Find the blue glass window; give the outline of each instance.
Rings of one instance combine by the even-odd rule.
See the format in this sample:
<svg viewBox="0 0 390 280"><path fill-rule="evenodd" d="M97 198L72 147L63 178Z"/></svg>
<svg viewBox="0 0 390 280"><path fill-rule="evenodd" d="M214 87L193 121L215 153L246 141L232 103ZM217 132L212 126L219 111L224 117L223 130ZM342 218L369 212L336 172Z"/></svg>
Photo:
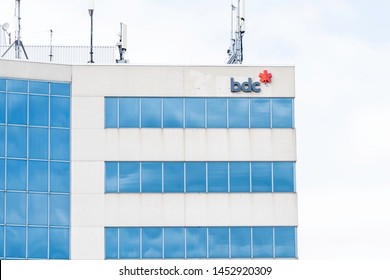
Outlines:
<svg viewBox="0 0 390 280"><path fill-rule="evenodd" d="M14 224L25 225L26 223L26 193L21 193L7 192L6 195L6 223L9 224Z"/></svg>
<svg viewBox="0 0 390 280"><path fill-rule="evenodd" d="M183 99L181 98L164 98L163 101L163 127L168 128L183 128Z"/></svg>
<svg viewBox="0 0 390 280"><path fill-rule="evenodd" d="M275 128L292 128L293 126L293 110L292 99L284 99L280 98L282 99L273 99L272 102L272 127Z"/></svg>
<svg viewBox="0 0 390 280"><path fill-rule="evenodd" d="M29 193L28 196L28 224L31 225L47 225L48 223L48 196L47 194L43 194Z"/></svg>
<svg viewBox="0 0 390 280"><path fill-rule="evenodd" d="M3 259L4 257L4 226L0 226L0 258Z"/></svg>
<svg viewBox="0 0 390 280"><path fill-rule="evenodd" d="M105 228L105 254L106 259L117 259L118 257L118 228Z"/></svg>
<svg viewBox="0 0 390 280"><path fill-rule="evenodd" d="M7 85L7 90L8 92L12 92L27 93L27 87L28 89L27 81L23 80L15 80L9 79Z"/></svg>
<svg viewBox="0 0 390 280"><path fill-rule="evenodd" d="M69 195L50 195L50 225L53 226L69 226L69 212L70 207L69 202Z"/></svg>
<svg viewBox="0 0 390 280"><path fill-rule="evenodd" d="M230 192L249 192L250 190L250 163L248 162L231 162L230 165Z"/></svg>
<svg viewBox="0 0 390 280"><path fill-rule="evenodd" d="M143 162L142 165L142 192L157 193L161 193L162 191L162 163L160 162Z"/></svg>
<svg viewBox="0 0 390 280"><path fill-rule="evenodd" d="M253 227L253 257L256 258L272 258L273 256L273 228L271 227Z"/></svg>
<svg viewBox="0 0 390 280"><path fill-rule="evenodd" d="M5 188L5 161L4 159L0 159L0 190L4 190Z"/></svg>
<svg viewBox="0 0 390 280"><path fill-rule="evenodd" d="M120 162L119 165L119 192L134 192L139 193L140 191L140 163L138 162Z"/></svg>
<svg viewBox="0 0 390 280"><path fill-rule="evenodd" d="M19 94L8 94L7 103L7 120L8 124L27 124L27 95Z"/></svg>
<svg viewBox="0 0 390 280"><path fill-rule="evenodd" d="M50 100L50 125L53 127L60 127L69 128L70 126L70 99L65 97L51 97Z"/></svg>
<svg viewBox="0 0 390 280"><path fill-rule="evenodd" d="M48 228L34 227L29 227L28 230L28 258L30 258L47 259L48 245Z"/></svg>
<svg viewBox="0 0 390 280"><path fill-rule="evenodd" d="M66 96L70 96L70 84L68 83L51 83L50 91L51 95L57 95Z"/></svg>
<svg viewBox="0 0 390 280"><path fill-rule="evenodd" d="M50 238L49 236L50 244L49 255L50 259L69 259L69 229L57 228L51 228L50 227L49 232Z"/></svg>
<svg viewBox="0 0 390 280"><path fill-rule="evenodd" d="M266 98L259 99L255 98L253 98L250 102L250 127L253 128L269 128L271 127L270 122L270 100Z"/></svg>
<svg viewBox="0 0 390 280"><path fill-rule="evenodd" d="M233 227L230 229L231 239L231 257L234 258L250 258L251 256L251 231L250 227Z"/></svg>
<svg viewBox="0 0 390 280"><path fill-rule="evenodd" d="M296 256L295 251L295 228L293 227L275 227L275 257L278 258L293 258Z"/></svg>
<svg viewBox="0 0 390 280"><path fill-rule="evenodd" d="M117 128L118 126L118 98L105 98L105 127L108 128Z"/></svg>
<svg viewBox="0 0 390 280"><path fill-rule="evenodd" d="M33 95L29 96L29 123L30 125L41 126L46 126L48 125L49 105L49 98L46 96L31 96Z"/></svg>
<svg viewBox="0 0 390 280"><path fill-rule="evenodd" d="M6 105L6 95L4 93L0 93L0 123L5 123L5 119Z"/></svg>
<svg viewBox="0 0 390 280"><path fill-rule="evenodd" d="M119 127L138 128L139 126L139 98L119 98Z"/></svg>
<svg viewBox="0 0 390 280"><path fill-rule="evenodd" d="M29 158L36 159L48 159L48 129L44 128L36 128L30 127L29 130Z"/></svg>
<svg viewBox="0 0 390 280"><path fill-rule="evenodd" d="M1 124L0 129L0 157L4 157L5 155L5 126L2 126Z"/></svg>
<svg viewBox="0 0 390 280"><path fill-rule="evenodd" d="M274 188L274 192L294 192L294 164L291 162L276 162L273 164Z"/></svg>
<svg viewBox="0 0 390 280"><path fill-rule="evenodd" d="M48 162L44 161L29 161L28 164L28 190L31 191L47 192L48 190Z"/></svg>
<svg viewBox="0 0 390 280"><path fill-rule="evenodd" d="M0 192L0 224L4 224L4 220L5 216L4 218L5 208L5 192Z"/></svg>
<svg viewBox="0 0 390 280"><path fill-rule="evenodd" d="M161 128L161 98L142 98L141 101L141 126L145 128Z"/></svg>
<svg viewBox="0 0 390 280"><path fill-rule="evenodd" d="M6 228L6 257L9 258L26 258L26 227L8 226Z"/></svg>
<svg viewBox="0 0 390 280"><path fill-rule="evenodd" d="M7 190L26 190L27 182L27 162L24 160L7 160L7 179L6 186Z"/></svg>
<svg viewBox="0 0 390 280"><path fill-rule="evenodd" d="M205 99L203 98L186 98L185 101L185 127L188 128L204 128L205 126Z"/></svg>
<svg viewBox="0 0 390 280"><path fill-rule="evenodd" d="M183 227L180 228L176 227L166 227L168 228L164 228L164 258L184 258L185 256L185 232Z"/></svg>
<svg viewBox="0 0 390 280"><path fill-rule="evenodd" d="M228 163L226 162L208 162L208 192L228 192Z"/></svg>
<svg viewBox="0 0 390 280"><path fill-rule="evenodd" d="M50 129L50 158L53 160L64 160L69 161L70 157L70 130L68 129Z"/></svg>
<svg viewBox="0 0 390 280"><path fill-rule="evenodd" d="M252 192L272 192L272 164L269 162L252 162Z"/></svg>
<svg viewBox="0 0 390 280"><path fill-rule="evenodd" d="M10 126L8 126L7 131L7 137L8 141L7 142L8 146L7 147L7 156L9 157L20 158L26 158L27 156L27 132L26 127Z"/></svg>
<svg viewBox="0 0 390 280"><path fill-rule="evenodd" d="M207 256L207 228L203 227L188 227L186 230L186 250L187 258L206 258Z"/></svg>
<svg viewBox="0 0 390 280"><path fill-rule="evenodd" d="M206 163L204 162L186 162L186 192L206 192Z"/></svg>
<svg viewBox="0 0 390 280"><path fill-rule="evenodd" d="M6 80L4 79L0 79L0 91L6 91Z"/></svg>
<svg viewBox="0 0 390 280"><path fill-rule="evenodd" d="M211 98L207 99L207 127L210 128L226 128L227 126L227 99L225 98Z"/></svg>
<svg viewBox="0 0 390 280"><path fill-rule="evenodd" d="M229 128L248 128L249 126L249 99L239 98L230 98L229 100L228 98L229 114Z"/></svg>
<svg viewBox="0 0 390 280"><path fill-rule="evenodd" d="M164 192L179 192L183 193L184 191L184 163L182 162L164 162Z"/></svg>
<svg viewBox="0 0 390 280"><path fill-rule="evenodd" d="M46 82L30 81L29 84L29 92L35 94L48 94L49 92L49 84L50 83Z"/></svg>
<svg viewBox="0 0 390 280"><path fill-rule="evenodd" d="M69 193L70 191L70 163L60 162L51 162L50 165L50 191L52 192Z"/></svg>
<svg viewBox="0 0 390 280"><path fill-rule="evenodd" d="M106 162L105 165L106 166L105 171L106 169L105 176L105 191L108 193L117 193L118 191L118 162Z"/></svg>
<svg viewBox="0 0 390 280"><path fill-rule="evenodd" d="M145 258L162 258L163 255L162 250L162 228L152 227L142 228L142 257Z"/></svg>
<svg viewBox="0 0 390 280"><path fill-rule="evenodd" d="M125 259L134 258L140 258L140 229L138 228L133 228L125 227L123 228L119 228L119 258ZM113 240L116 240L115 236Z"/></svg>
<svg viewBox="0 0 390 280"><path fill-rule="evenodd" d="M229 228L227 227L212 227L208 229L209 251L209 258L229 258Z"/></svg>

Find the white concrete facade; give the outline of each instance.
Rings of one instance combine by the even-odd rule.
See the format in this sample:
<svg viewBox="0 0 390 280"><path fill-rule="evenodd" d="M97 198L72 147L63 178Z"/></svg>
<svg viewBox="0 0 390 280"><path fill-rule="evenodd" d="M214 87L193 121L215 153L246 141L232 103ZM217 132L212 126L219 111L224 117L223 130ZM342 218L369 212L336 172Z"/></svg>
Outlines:
<svg viewBox="0 0 390 280"><path fill-rule="evenodd" d="M0 60L0 75L4 77L45 80L72 81L71 125L71 259L104 259L104 226L298 226L297 193L272 193L180 194L105 194L104 188L105 174L104 161L296 161L296 129L104 129L104 100L105 96L214 97L295 97L294 67L232 66L150 66L116 65L111 66L93 65L72 66ZM268 86L261 85L261 93L230 93L230 76L241 82L251 77L258 80L258 74L266 69L273 74L272 84Z"/></svg>

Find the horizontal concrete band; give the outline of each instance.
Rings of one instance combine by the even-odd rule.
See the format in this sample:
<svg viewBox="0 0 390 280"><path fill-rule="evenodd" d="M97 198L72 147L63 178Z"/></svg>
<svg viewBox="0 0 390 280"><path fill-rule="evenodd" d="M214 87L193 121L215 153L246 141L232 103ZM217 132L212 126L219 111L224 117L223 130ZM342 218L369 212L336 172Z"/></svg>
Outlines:
<svg viewBox="0 0 390 280"><path fill-rule="evenodd" d="M72 227L120 226L294 226L298 225L297 208L297 197L296 193L264 194L207 194L110 194L96 195L72 194Z"/></svg>
<svg viewBox="0 0 390 280"><path fill-rule="evenodd" d="M295 129L72 129L72 161L189 161L296 161L296 136Z"/></svg>

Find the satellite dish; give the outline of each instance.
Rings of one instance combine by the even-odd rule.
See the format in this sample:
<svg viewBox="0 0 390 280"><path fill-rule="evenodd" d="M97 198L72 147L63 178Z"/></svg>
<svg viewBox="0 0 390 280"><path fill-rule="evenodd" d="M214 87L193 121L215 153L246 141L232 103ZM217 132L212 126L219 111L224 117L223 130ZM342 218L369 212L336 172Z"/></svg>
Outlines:
<svg viewBox="0 0 390 280"><path fill-rule="evenodd" d="M2 28L5 32L9 27L9 23L5 23L2 25Z"/></svg>

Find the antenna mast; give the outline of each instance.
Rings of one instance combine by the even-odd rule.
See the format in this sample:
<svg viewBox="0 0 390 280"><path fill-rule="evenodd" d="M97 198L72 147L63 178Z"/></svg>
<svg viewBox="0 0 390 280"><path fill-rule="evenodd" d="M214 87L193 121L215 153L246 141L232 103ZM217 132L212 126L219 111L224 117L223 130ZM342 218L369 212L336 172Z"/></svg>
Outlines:
<svg viewBox="0 0 390 280"><path fill-rule="evenodd" d="M235 7L232 0L231 7L231 45L227 52L229 56L227 64L242 64L243 58L243 43L242 39L245 32L245 4L244 0L238 0Z"/></svg>
<svg viewBox="0 0 390 280"><path fill-rule="evenodd" d="M10 46L4 53L2 56L3 58L14 45L15 49L15 58L17 59L21 59L21 52L22 50L25 56L27 60L28 58L28 57L22 42L21 39L20 33L21 29L21 25L20 23L21 19L20 12L20 1L22 0L15 0L15 10L17 10L18 29L17 30L15 33L15 40Z"/></svg>
<svg viewBox="0 0 390 280"><path fill-rule="evenodd" d="M128 59L127 61L124 56L127 49L127 25L123 23L120 23L120 30L119 37L119 41L117 44L119 52L119 59L116 60L116 63L128 63Z"/></svg>

